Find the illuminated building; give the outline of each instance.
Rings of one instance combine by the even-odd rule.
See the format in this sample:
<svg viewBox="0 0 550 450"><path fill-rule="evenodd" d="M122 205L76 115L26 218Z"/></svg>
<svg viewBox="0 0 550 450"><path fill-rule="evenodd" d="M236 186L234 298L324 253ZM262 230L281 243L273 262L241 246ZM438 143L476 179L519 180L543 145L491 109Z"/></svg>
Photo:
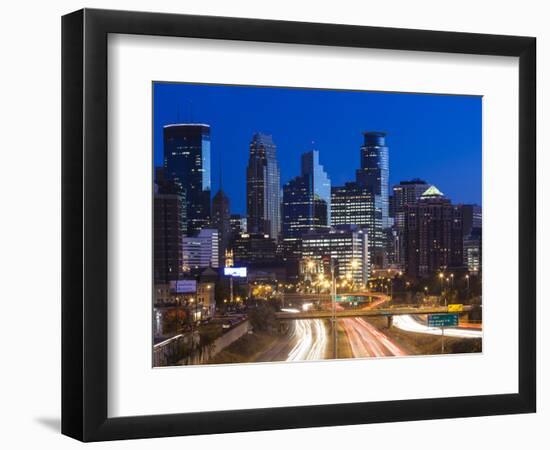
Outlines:
<svg viewBox="0 0 550 450"><path fill-rule="evenodd" d="M268 234L271 238L278 239L280 232L280 171L276 156L276 147L270 135L255 133L249 147L249 157L246 174L247 194L247 232L252 233Z"/></svg>
<svg viewBox="0 0 550 450"><path fill-rule="evenodd" d="M367 230L351 225L333 227L329 230L312 232L302 237L302 257L304 261L313 261L314 267L318 267L318 261L323 261L325 276L330 276L331 259L334 265L335 275L339 278L345 278L362 285L367 283L370 272Z"/></svg>
<svg viewBox="0 0 550 450"><path fill-rule="evenodd" d="M435 186L431 186L422 195L417 203L405 205L405 227L404 231L405 265L405 272L412 277L421 277L430 276L437 272L455 268L463 267L463 227L461 206L452 205L449 199L444 196Z"/></svg>
<svg viewBox="0 0 550 450"><path fill-rule="evenodd" d="M208 229L206 228L201 230L197 236L191 237L184 237L182 240L182 258L184 271L190 271L193 269L209 267L219 268L218 229Z"/></svg>
<svg viewBox="0 0 550 450"><path fill-rule="evenodd" d="M332 192L331 207L332 211L331 222L332 226L347 225L356 225L365 229L369 237L369 254L371 258L371 263L378 267L384 266L384 231L382 227L382 210L376 202L376 197L369 188L360 185L351 181L343 186L332 188Z"/></svg>
<svg viewBox="0 0 550 450"><path fill-rule="evenodd" d="M184 214L184 233L189 236L195 235L203 228L208 226L210 219L210 201L211 181L210 158L210 126L205 124L169 124L164 126L164 174L166 178L174 183L181 198Z"/></svg>
<svg viewBox="0 0 550 450"><path fill-rule="evenodd" d="M283 223L283 238L296 238L307 232L320 228L326 228L330 223L331 187L330 180L319 161L319 153L315 150L302 154L301 174L284 185L283 190L282 215Z"/></svg>

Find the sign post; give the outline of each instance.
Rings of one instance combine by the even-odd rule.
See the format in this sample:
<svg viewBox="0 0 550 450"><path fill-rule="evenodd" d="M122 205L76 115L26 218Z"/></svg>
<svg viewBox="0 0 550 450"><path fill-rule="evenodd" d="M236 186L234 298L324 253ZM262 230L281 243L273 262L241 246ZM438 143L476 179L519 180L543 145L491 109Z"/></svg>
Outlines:
<svg viewBox="0 0 550 450"><path fill-rule="evenodd" d="M444 342L444 331L445 327L456 327L458 324L458 314L428 314L428 327L441 327L441 352L443 355L445 349Z"/></svg>

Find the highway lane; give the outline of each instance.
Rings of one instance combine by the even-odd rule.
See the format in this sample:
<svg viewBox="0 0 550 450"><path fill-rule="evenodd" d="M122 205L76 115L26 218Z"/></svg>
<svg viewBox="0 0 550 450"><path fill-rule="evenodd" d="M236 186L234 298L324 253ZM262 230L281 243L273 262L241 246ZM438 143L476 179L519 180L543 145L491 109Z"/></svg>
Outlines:
<svg viewBox="0 0 550 450"><path fill-rule="evenodd" d="M412 332L427 334L438 335L442 334L441 328L435 327L429 327L425 324L420 322L410 315L403 315L399 316L397 315L393 317L393 325L402 330ZM444 332L445 336L463 338L482 338L482 330L454 328L445 328Z"/></svg>
<svg viewBox="0 0 550 450"><path fill-rule="evenodd" d="M292 361L321 360L326 358L329 337L325 321L321 319L308 319L304 320L298 320L290 322L290 328L288 334L282 336L268 349L262 353L256 358L255 362Z"/></svg>
<svg viewBox="0 0 550 450"><path fill-rule="evenodd" d="M327 336L327 331L324 320L315 319L313 320L297 320L290 338L294 340L295 344L288 354L287 361L294 361L317 360L324 359L326 354L328 341Z"/></svg>
<svg viewBox="0 0 550 450"><path fill-rule="evenodd" d="M408 354L383 333L378 330L374 326L360 318L346 318L339 321L347 336L352 350L353 356L357 358L372 357L399 356L404 356Z"/></svg>

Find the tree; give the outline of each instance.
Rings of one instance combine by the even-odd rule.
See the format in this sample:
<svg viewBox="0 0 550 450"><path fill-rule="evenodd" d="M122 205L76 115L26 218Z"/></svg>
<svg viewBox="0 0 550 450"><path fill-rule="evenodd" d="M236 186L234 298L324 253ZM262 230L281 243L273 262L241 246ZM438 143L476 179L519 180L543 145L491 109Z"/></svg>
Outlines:
<svg viewBox="0 0 550 450"><path fill-rule="evenodd" d="M269 331L276 327L275 311L272 307L267 304L262 302L257 307L252 309L249 314L249 319L252 326L254 330L265 331Z"/></svg>

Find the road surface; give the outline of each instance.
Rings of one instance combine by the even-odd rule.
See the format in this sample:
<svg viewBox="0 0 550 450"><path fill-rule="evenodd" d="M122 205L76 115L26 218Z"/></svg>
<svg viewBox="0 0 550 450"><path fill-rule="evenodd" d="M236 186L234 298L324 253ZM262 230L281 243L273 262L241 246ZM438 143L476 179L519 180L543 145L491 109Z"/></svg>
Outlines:
<svg viewBox="0 0 550 450"><path fill-rule="evenodd" d="M427 334L438 335L442 334L441 328L437 327L428 327L425 323L420 322L410 315L405 315L397 316L397 315L393 317L393 325L396 327L405 331ZM457 328L445 328L444 332L445 336L463 338L482 338L482 330L465 329Z"/></svg>

